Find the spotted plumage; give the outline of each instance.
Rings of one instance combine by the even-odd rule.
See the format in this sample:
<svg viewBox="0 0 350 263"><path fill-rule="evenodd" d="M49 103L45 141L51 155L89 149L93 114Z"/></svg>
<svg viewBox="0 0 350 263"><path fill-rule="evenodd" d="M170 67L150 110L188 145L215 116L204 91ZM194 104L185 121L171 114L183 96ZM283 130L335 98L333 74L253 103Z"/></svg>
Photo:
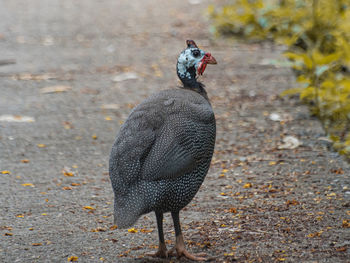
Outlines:
<svg viewBox="0 0 350 263"><path fill-rule="evenodd" d="M203 85L196 80L196 72L203 73L206 65L217 63L211 55L199 49L194 42L187 41L188 47L180 54L177 65L177 72L184 85L182 88L162 91L153 95L134 108L128 118L122 126L113 146L110 157L110 176L115 196L114 205L115 222L120 228L131 227L141 215L154 211L157 217L160 242L158 256L167 256L164 240L161 219L164 212L171 212L173 216L177 239L181 234L180 224L178 220L178 212L189 203L198 191L208 171L214 148L216 130L214 114ZM189 257L186 253L182 251L182 254Z"/></svg>

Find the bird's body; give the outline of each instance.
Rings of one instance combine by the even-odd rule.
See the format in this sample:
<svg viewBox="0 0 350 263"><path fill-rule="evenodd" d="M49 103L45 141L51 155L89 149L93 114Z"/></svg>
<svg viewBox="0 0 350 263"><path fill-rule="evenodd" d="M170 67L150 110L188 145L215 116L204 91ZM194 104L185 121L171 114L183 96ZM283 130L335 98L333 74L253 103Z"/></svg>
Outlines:
<svg viewBox="0 0 350 263"><path fill-rule="evenodd" d="M132 226L141 215L152 211L156 213L159 233L160 245L156 256L167 256L163 234L162 223L163 213L171 212L173 217L177 239L180 247L184 247L179 220L179 211L191 201L199 189L208 171L214 148L216 130L214 114L203 85L190 77L195 77L196 69L204 71L198 62L193 62L190 66L189 73L185 72L185 80L178 74L184 84L183 88L162 91L153 95L134 108L128 118L122 126L113 146L110 157L110 176L115 196L114 205L115 222L120 228ZM199 259L184 250L183 255L193 259ZM199 50L193 42L182 54L190 49ZM216 64L215 59L206 53L207 60L210 56ZM181 57L185 63L188 59Z"/></svg>
<svg viewBox="0 0 350 263"><path fill-rule="evenodd" d="M215 118L210 104L203 96L192 90L177 89L163 91L153 95L134 109L122 127L113 147L110 159L111 174L117 175L111 178L117 196L115 202L116 221L120 227L130 227L140 215L153 211L167 212L180 210L190 202L200 187L208 170L213 151L215 140Z"/></svg>

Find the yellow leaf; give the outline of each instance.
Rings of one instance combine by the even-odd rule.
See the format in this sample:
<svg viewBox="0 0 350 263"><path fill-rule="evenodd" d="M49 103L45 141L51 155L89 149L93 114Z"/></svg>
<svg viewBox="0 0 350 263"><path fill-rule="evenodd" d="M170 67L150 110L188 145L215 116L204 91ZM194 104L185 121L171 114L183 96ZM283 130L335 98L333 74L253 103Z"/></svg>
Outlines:
<svg viewBox="0 0 350 263"><path fill-rule="evenodd" d="M72 257L68 257L67 261L70 262L74 262L78 261L78 257L76 256L70 256Z"/></svg>
<svg viewBox="0 0 350 263"><path fill-rule="evenodd" d="M277 162L273 161L270 161L269 164L270 166L275 165L276 165Z"/></svg>
<svg viewBox="0 0 350 263"><path fill-rule="evenodd" d="M19 214L17 215L16 216L16 217L21 218L25 217L24 216L23 214Z"/></svg>
<svg viewBox="0 0 350 263"><path fill-rule="evenodd" d="M33 187L35 186L31 183L24 183L21 185L27 187L28 186Z"/></svg>
<svg viewBox="0 0 350 263"><path fill-rule="evenodd" d="M108 229L113 230L117 229L117 225L114 225L112 226Z"/></svg>
<svg viewBox="0 0 350 263"><path fill-rule="evenodd" d="M141 229L140 231L143 233L148 233L153 232L153 229Z"/></svg>
<svg viewBox="0 0 350 263"><path fill-rule="evenodd" d="M88 210L93 210L96 209L90 206L84 206L83 209Z"/></svg>
<svg viewBox="0 0 350 263"><path fill-rule="evenodd" d="M74 175L74 173L70 171L68 171L65 169L62 170L63 175L69 177L73 177Z"/></svg>
<svg viewBox="0 0 350 263"><path fill-rule="evenodd" d="M134 228L132 228L128 229L128 232L131 233L137 233L138 231L138 230Z"/></svg>
<svg viewBox="0 0 350 263"><path fill-rule="evenodd" d="M233 207L229 209L229 212L233 213L237 213L237 209Z"/></svg>
<svg viewBox="0 0 350 263"><path fill-rule="evenodd" d="M47 213L43 213L40 215L45 216L47 215Z"/></svg>
<svg viewBox="0 0 350 263"><path fill-rule="evenodd" d="M107 117L106 115L105 120L110 121L112 120L112 117L108 116Z"/></svg>
<svg viewBox="0 0 350 263"><path fill-rule="evenodd" d="M92 137L92 139L96 140L98 138L96 134L93 134Z"/></svg>
<svg viewBox="0 0 350 263"><path fill-rule="evenodd" d="M46 147L46 145L44 144L37 144L37 147L42 148Z"/></svg>
<svg viewBox="0 0 350 263"><path fill-rule="evenodd" d="M250 188L252 187L252 184L251 183L248 183L244 184L243 188L247 188L245 189Z"/></svg>
<svg viewBox="0 0 350 263"><path fill-rule="evenodd" d="M342 227L345 228L350 228L350 222L347 220L343 220L342 223Z"/></svg>
<svg viewBox="0 0 350 263"><path fill-rule="evenodd" d="M6 170L0 172L3 174L10 174L10 171Z"/></svg>

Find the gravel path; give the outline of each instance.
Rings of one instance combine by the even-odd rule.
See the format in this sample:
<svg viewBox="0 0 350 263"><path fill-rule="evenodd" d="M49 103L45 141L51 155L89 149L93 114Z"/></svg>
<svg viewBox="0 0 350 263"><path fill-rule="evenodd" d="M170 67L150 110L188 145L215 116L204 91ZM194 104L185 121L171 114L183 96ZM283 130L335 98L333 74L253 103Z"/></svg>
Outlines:
<svg viewBox="0 0 350 263"><path fill-rule="evenodd" d="M113 229L113 196L108 175L108 155L116 134L132 107L154 92L179 85L175 71L176 57L185 46L185 39L194 39L203 49L211 52L219 62L217 66L209 65L203 78L217 118L217 144L211 168L203 186L193 201L181 214L184 233L189 249L194 252L205 251L213 262L350 262L350 192L349 165L334 152L328 151L329 145L318 121L310 117L306 108L293 99L279 98L279 92L294 85L293 75L283 64L280 47L269 45L245 44L223 40L211 40L205 9L209 1L171 1L151 0L147 1L107 0L94 1L48 0L0 0L0 118L0 240L0 262L66 262L68 258L77 257L78 262L154 262L154 258L142 257L158 244L155 217L151 214L141 217L133 231ZM165 225L166 239L170 248L174 243L172 222L167 215ZM284 145L288 135L295 138L291 145Z"/></svg>

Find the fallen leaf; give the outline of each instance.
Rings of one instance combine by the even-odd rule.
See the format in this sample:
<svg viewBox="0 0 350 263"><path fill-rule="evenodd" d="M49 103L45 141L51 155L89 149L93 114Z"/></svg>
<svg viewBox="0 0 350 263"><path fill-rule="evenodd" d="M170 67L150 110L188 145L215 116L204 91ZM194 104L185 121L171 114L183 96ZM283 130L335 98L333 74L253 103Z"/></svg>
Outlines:
<svg viewBox="0 0 350 263"><path fill-rule="evenodd" d="M312 237L310 238L316 237L320 237L321 235L324 231L321 230L321 231L313 233L308 234L307 237Z"/></svg>
<svg viewBox="0 0 350 263"><path fill-rule="evenodd" d="M27 159L24 159L20 161L23 163L27 163L31 162Z"/></svg>
<svg viewBox="0 0 350 263"><path fill-rule="evenodd" d="M112 119L112 117L110 116L105 116L105 118L104 119L108 121L111 121Z"/></svg>
<svg viewBox="0 0 350 263"><path fill-rule="evenodd" d="M113 230L117 229L117 225L114 225L112 226L108 229Z"/></svg>
<svg viewBox="0 0 350 263"><path fill-rule="evenodd" d="M82 184L78 183L71 183L71 186L80 186Z"/></svg>
<svg viewBox="0 0 350 263"><path fill-rule="evenodd" d="M344 174L344 170L343 172L342 168L337 168L339 169L332 169L331 172L337 174Z"/></svg>
<svg viewBox="0 0 350 263"><path fill-rule="evenodd" d="M41 243L32 243L32 246L41 246L43 244Z"/></svg>
<svg viewBox="0 0 350 263"><path fill-rule="evenodd" d="M128 229L128 232L131 233L137 233L138 231L138 230L134 228L132 228Z"/></svg>
<svg viewBox="0 0 350 263"><path fill-rule="evenodd" d="M22 186L28 187L26 186L34 187L34 184L30 183L23 183Z"/></svg>
<svg viewBox="0 0 350 263"><path fill-rule="evenodd" d="M10 233L8 232L3 235L7 236L13 236L13 233Z"/></svg>
<svg viewBox="0 0 350 263"><path fill-rule="evenodd" d="M64 176L69 177L73 177L74 175L74 173L70 171L69 170L69 169L65 167L65 168L62 169L62 172Z"/></svg>
<svg viewBox="0 0 350 263"><path fill-rule="evenodd" d="M252 184L248 182L249 183L244 184L243 188L248 189L246 188L251 188L252 186Z"/></svg>
<svg viewBox="0 0 350 263"><path fill-rule="evenodd" d="M93 134L92 137L92 139L96 140L98 138L96 134Z"/></svg>
<svg viewBox="0 0 350 263"><path fill-rule="evenodd" d="M70 256L72 257L68 257L67 261L68 259L68 262L74 262L78 261L78 257L76 256Z"/></svg>
<svg viewBox="0 0 350 263"><path fill-rule="evenodd" d="M62 122L62 124L65 130L66 128L68 130L69 129L73 129L74 127L70 122L66 121Z"/></svg>
<svg viewBox="0 0 350 263"><path fill-rule="evenodd" d="M100 227L99 227L95 229L90 230L92 231L90 232L104 232L108 229Z"/></svg>
<svg viewBox="0 0 350 263"><path fill-rule="evenodd" d="M10 174L10 171L6 170L0 172L3 174Z"/></svg>
<svg viewBox="0 0 350 263"><path fill-rule="evenodd" d="M83 209L88 210L94 210L96 209L90 206L84 206Z"/></svg>
<svg viewBox="0 0 350 263"><path fill-rule="evenodd" d="M300 203L294 199L292 200L287 200L286 203L287 206L294 205L299 205Z"/></svg>
<svg viewBox="0 0 350 263"><path fill-rule="evenodd" d="M237 213L237 209L233 207L229 209L229 212L232 213Z"/></svg>
<svg viewBox="0 0 350 263"><path fill-rule="evenodd" d="M140 228L140 232L145 233L149 233L155 231L152 229L146 229L142 228L141 230Z"/></svg>
<svg viewBox="0 0 350 263"><path fill-rule="evenodd" d="M350 228L350 222L347 220L343 220L342 223L342 227L345 228Z"/></svg>
<svg viewBox="0 0 350 263"><path fill-rule="evenodd" d="M27 116L13 115L0 115L0 121L9 122L33 122L36 120L32 117Z"/></svg>
<svg viewBox="0 0 350 263"><path fill-rule="evenodd" d="M347 251L347 247L345 246L341 247L337 247L336 250L338 252L343 252Z"/></svg>
<svg viewBox="0 0 350 263"><path fill-rule="evenodd" d="M40 93L45 94L54 93L65 92L71 89L71 87L69 86L58 85L56 86L51 86L40 89Z"/></svg>
<svg viewBox="0 0 350 263"><path fill-rule="evenodd" d="M66 186L61 189L65 190L72 190L72 187Z"/></svg>
<svg viewBox="0 0 350 263"><path fill-rule="evenodd" d="M44 144L37 144L37 147L42 148L46 147L46 145Z"/></svg>

